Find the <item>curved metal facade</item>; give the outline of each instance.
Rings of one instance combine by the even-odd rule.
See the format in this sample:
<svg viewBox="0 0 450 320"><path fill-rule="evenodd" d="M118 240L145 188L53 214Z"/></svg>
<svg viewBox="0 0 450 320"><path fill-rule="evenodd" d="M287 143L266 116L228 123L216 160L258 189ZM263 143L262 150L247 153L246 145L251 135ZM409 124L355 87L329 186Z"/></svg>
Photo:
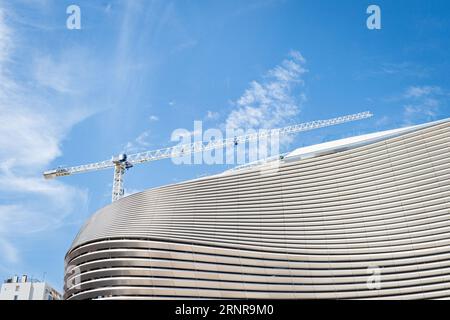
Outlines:
<svg viewBox="0 0 450 320"><path fill-rule="evenodd" d="M450 122L447 121L394 137L347 150L305 159L287 159L274 169L252 168L153 189L126 197L100 210L83 227L66 256L66 299L119 298L139 299L210 298L437 298L450 297Z"/></svg>

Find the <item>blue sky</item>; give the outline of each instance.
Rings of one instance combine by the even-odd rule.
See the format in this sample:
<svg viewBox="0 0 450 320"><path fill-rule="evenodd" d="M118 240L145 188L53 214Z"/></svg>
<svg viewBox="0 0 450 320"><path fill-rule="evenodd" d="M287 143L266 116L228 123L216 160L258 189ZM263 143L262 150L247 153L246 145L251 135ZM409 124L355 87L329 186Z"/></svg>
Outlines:
<svg viewBox="0 0 450 320"><path fill-rule="evenodd" d="M173 145L170 139L173 130L179 128L193 129L194 120L202 120L204 128L222 128L227 123L254 128L279 126L370 110L376 115L372 119L313 131L296 136L283 150L349 136L450 117L449 55L450 51L450 3L446 1L300 1L296 0L224 1L126 1L0 0L0 278L23 273L49 281L61 290L63 282L63 258L77 232L88 216L111 201L112 171L104 171L70 177L54 181L43 181L41 171L60 165L74 165L105 160L122 151L140 151ZM230 165L174 165L169 159L136 167L125 176L127 193L226 170ZM366 9L372 3L381 7L382 30L368 30ZM71 3L81 7L81 30L68 30L66 9ZM270 92L276 86L282 89L277 96Z"/></svg>

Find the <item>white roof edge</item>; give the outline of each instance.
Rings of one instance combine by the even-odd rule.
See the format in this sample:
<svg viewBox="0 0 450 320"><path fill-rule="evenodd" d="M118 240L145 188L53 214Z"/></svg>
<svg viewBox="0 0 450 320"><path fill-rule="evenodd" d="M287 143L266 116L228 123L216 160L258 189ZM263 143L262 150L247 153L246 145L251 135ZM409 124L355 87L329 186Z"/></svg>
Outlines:
<svg viewBox="0 0 450 320"><path fill-rule="evenodd" d="M394 129L356 136L331 141L299 148L289 153L285 156L285 159L294 158L299 159L314 157L326 153L335 152L341 149L349 149L373 143L390 138L398 136L424 128L433 126L441 123L450 121L450 118L440 120L412 126Z"/></svg>

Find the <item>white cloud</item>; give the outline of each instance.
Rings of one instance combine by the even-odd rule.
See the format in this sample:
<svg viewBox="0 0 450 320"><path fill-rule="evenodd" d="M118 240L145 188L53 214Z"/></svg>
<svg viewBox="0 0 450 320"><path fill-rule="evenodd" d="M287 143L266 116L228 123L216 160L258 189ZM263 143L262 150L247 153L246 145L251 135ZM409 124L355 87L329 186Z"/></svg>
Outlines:
<svg viewBox="0 0 450 320"><path fill-rule="evenodd" d="M296 60L302 63L306 63L306 60L300 52L295 50L291 50L289 53L290 56Z"/></svg>
<svg viewBox="0 0 450 320"><path fill-rule="evenodd" d="M430 99L425 99L419 103L415 104L410 104L404 105L404 116L407 123L411 123L416 122L413 120L421 120L419 118L423 118L428 121L435 119L439 113L440 101L433 98L428 98Z"/></svg>
<svg viewBox="0 0 450 320"><path fill-rule="evenodd" d="M409 125L421 122L431 121L436 119L440 113L440 108L448 103L448 95L441 87L435 86L411 86L404 91L403 98L405 102L403 107L404 121L406 125Z"/></svg>
<svg viewBox="0 0 450 320"><path fill-rule="evenodd" d="M188 38L188 39L182 42L175 47L172 51L172 53L176 53L181 51L195 47L198 43L198 41L197 40Z"/></svg>
<svg viewBox="0 0 450 320"><path fill-rule="evenodd" d="M441 94L443 90L439 87L435 86L410 86L406 91L404 95L405 98L419 98L424 96L428 96L432 94Z"/></svg>
<svg viewBox="0 0 450 320"><path fill-rule="evenodd" d="M95 78L95 72L86 72L86 70L95 70L97 66L90 58L89 51L80 46L73 45L69 48L65 48L56 53L48 54L35 53L32 59L31 74L34 78L35 85L40 89L50 89L55 94L63 94L67 97L68 96L80 95L92 90L92 84Z"/></svg>
<svg viewBox="0 0 450 320"><path fill-rule="evenodd" d="M35 93L31 84L17 80L8 69L10 65L17 64L14 53L16 48L14 41L19 40L19 35L5 24L5 12L0 6L0 195L0 256L5 257L4 263L14 264L20 261L20 251L10 239L12 233L16 237L22 235L57 228L70 222L72 212L82 212L82 206L86 201L86 192L69 186L57 181L44 181L41 175L42 170L48 166L54 159L62 154L60 146L72 126L86 118L90 114L82 110L65 106L64 112L51 105L43 96ZM57 69L50 75L49 79L58 77L58 73L65 70ZM52 84L60 93L67 91L64 87L59 87ZM35 70L39 70L40 66L33 63ZM46 63L50 65L50 59ZM61 78L66 75L61 74Z"/></svg>
<svg viewBox="0 0 450 320"><path fill-rule="evenodd" d="M72 92L69 75L72 67L69 59L66 63L56 62L48 55L36 57L34 63L35 67L34 72L34 76L38 83L41 85L62 93L70 93Z"/></svg>
<svg viewBox="0 0 450 320"><path fill-rule="evenodd" d="M409 62L406 61L398 63L384 63L374 64L379 68L370 72L369 70L369 74L375 75L392 76L398 76L419 78L423 78L428 77L431 72L430 68L425 67Z"/></svg>
<svg viewBox="0 0 450 320"><path fill-rule="evenodd" d="M150 136L151 131L150 130L146 130L142 132L133 140L128 142L127 142L123 149L123 152L127 154L137 153L138 152L142 152L148 150L151 144L148 140ZM154 115L150 115L148 118L150 122L155 122L160 121L158 117Z"/></svg>
<svg viewBox="0 0 450 320"><path fill-rule="evenodd" d="M5 14L1 7L0 10L0 63L5 62L8 58L9 60L9 53L11 50L12 43L10 39L11 35L11 31L5 23L4 24ZM0 69L0 73L4 70ZM1 64L0 67L2 67Z"/></svg>
<svg viewBox="0 0 450 320"><path fill-rule="evenodd" d="M217 112L213 112L215 111L208 110L206 115L206 119L211 120L217 120L220 116L221 115Z"/></svg>
<svg viewBox="0 0 450 320"><path fill-rule="evenodd" d="M230 129L261 129L276 128L285 124L299 113L301 104L306 100L304 92L294 92L294 89L304 83L302 77L307 71L304 67L306 61L302 55L297 51L291 51L286 59L280 64L269 70L262 81L252 81L249 87L245 92L234 104L236 108L228 115L225 125ZM124 152L129 154L148 150L150 145L148 141L150 131L146 130L133 140L128 142L124 148ZM191 131L185 130L177 132L177 135L184 139L197 136L203 132L197 130ZM208 120L214 120L219 118L220 114L214 111L208 110L205 118ZM286 143L292 140L288 137L283 137L281 142ZM169 105L173 106L175 104L172 100Z"/></svg>
<svg viewBox="0 0 450 320"><path fill-rule="evenodd" d="M136 138L136 143L140 145L141 146L148 146L149 144L146 139L149 137L149 131L146 131L142 133Z"/></svg>
<svg viewBox="0 0 450 320"><path fill-rule="evenodd" d="M3 115L0 118L0 158L4 165L19 167L26 167L30 166L35 167L44 165L61 154L59 147L59 136L64 129L55 123L43 114L22 105L18 99L15 101L11 100L0 91L0 113ZM15 107L13 109L11 103L12 101Z"/></svg>
<svg viewBox="0 0 450 320"><path fill-rule="evenodd" d="M19 256L18 251L15 247L14 245L4 239L0 239L0 253L2 254L2 258L8 263L12 263L14 264L19 262ZM1 266L4 268L6 267Z"/></svg>
<svg viewBox="0 0 450 320"><path fill-rule="evenodd" d="M83 217L81 214L87 202L87 192L67 185L57 181L44 181L39 177L26 177L10 175L7 178L3 177L0 181L0 189L9 197L14 197L15 200L10 204L0 205L0 224L4 227L0 232L0 239L6 240L12 231L15 236L29 234L35 234L40 232L58 229L62 226L80 222ZM71 214L80 213L79 217Z"/></svg>
<svg viewBox="0 0 450 320"><path fill-rule="evenodd" d="M262 82L252 81L249 87L239 99L235 103L236 108L230 113L226 121L226 127L234 129L244 129L275 128L284 125L289 120L296 116L300 111L300 106L305 99L304 93L300 93L294 94L294 88L304 83L302 77L307 71L304 67L306 61L298 51L291 51L288 59L286 59L279 65L269 71Z"/></svg>
<svg viewBox="0 0 450 320"><path fill-rule="evenodd" d="M150 130L146 130L138 135L133 141L129 141L125 146L123 152L128 154L140 152L147 150L150 145L151 145L148 141L148 139L150 135Z"/></svg>
<svg viewBox="0 0 450 320"><path fill-rule="evenodd" d="M384 126L388 124L390 122L390 118L389 117L384 115L385 116L381 116L383 117L377 119L375 123L376 126Z"/></svg>
<svg viewBox="0 0 450 320"><path fill-rule="evenodd" d="M242 131L237 134L244 134L248 130L274 129L285 126L297 116L300 112L301 105L306 101L306 95L302 90L298 90L304 85L303 75L308 71L305 68L306 61L299 51L291 51L286 59L272 69L267 72L262 81L252 81L249 88L245 90L244 94L234 103L234 108L228 116L225 123L226 130L235 130ZM254 144L245 149L246 156L249 160L256 156L260 157L264 157L268 156L269 148L264 147L264 142L262 146ZM283 136L274 141L267 142L271 145L270 152L272 156L280 152L278 146L286 146L293 141L293 136ZM232 161L232 153L227 154L230 158L226 161Z"/></svg>

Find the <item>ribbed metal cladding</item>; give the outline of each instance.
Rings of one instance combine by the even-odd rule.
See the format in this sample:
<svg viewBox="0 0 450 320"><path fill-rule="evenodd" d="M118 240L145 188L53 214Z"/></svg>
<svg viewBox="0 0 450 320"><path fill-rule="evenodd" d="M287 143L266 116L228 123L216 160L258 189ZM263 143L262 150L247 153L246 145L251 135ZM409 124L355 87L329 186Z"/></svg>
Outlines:
<svg viewBox="0 0 450 320"><path fill-rule="evenodd" d="M301 160L290 159L283 162L277 170L254 168L152 189L126 197L100 210L83 227L66 256L66 299L115 298L119 299L230 298L398 298L450 298L450 125L449 121L353 149ZM375 267L380 273L380 289L369 289L368 282L370 273Z"/></svg>

